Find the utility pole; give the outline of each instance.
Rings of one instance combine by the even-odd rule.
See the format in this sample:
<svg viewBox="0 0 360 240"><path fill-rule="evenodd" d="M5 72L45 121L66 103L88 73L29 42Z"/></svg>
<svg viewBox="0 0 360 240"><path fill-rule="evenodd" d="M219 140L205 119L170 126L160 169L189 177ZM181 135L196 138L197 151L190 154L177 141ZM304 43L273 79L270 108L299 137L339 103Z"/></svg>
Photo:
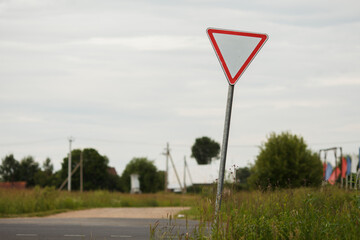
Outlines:
<svg viewBox="0 0 360 240"><path fill-rule="evenodd" d="M169 143L167 143L167 147L166 147L164 155L166 156L166 167L165 176L164 187L164 191L167 192L168 190L168 163L170 151L169 147Z"/></svg>
<svg viewBox="0 0 360 240"><path fill-rule="evenodd" d="M170 158L175 174L177 179L180 187L181 191L183 191L182 185L179 178L178 174L171 155L170 152L169 143L167 143L167 146L165 150L166 152L162 154L166 155L166 164L165 181L165 192L169 191L168 190L168 162Z"/></svg>
<svg viewBox="0 0 360 240"><path fill-rule="evenodd" d="M68 164L68 190L70 193L71 189L71 150L72 152L71 147L72 141L73 141L75 140L71 137L69 137L69 149Z"/></svg>
<svg viewBox="0 0 360 240"><path fill-rule="evenodd" d="M184 183L183 193L186 193L187 189L186 188L186 171L187 165L186 160L186 156L184 156L184 174L183 185Z"/></svg>
<svg viewBox="0 0 360 240"><path fill-rule="evenodd" d="M172 158L171 154L169 154L170 159L175 173L176 177L180 187L181 191L183 191L182 185L180 181L180 179L177 172L174 162Z"/></svg>
<svg viewBox="0 0 360 240"><path fill-rule="evenodd" d="M193 183L190 171L186 160L186 156L184 159L185 160L186 168L190 181L190 184L193 185Z"/></svg>
<svg viewBox="0 0 360 240"><path fill-rule="evenodd" d="M186 160L186 156L184 156L184 191L182 192L186 193L187 192L186 185L186 171L187 171L190 182L191 187L193 184L192 178L190 172L189 167Z"/></svg>
<svg viewBox="0 0 360 240"><path fill-rule="evenodd" d="M83 192L83 151L81 151L80 158L80 192Z"/></svg>

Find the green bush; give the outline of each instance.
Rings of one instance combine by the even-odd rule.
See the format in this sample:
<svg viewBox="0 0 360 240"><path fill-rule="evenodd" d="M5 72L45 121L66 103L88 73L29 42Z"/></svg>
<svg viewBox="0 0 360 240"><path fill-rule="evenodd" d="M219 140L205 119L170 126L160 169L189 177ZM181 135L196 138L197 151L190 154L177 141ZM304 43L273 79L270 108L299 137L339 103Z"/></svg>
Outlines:
<svg viewBox="0 0 360 240"><path fill-rule="evenodd" d="M272 132L267 140L267 142L261 146L259 154L256 159L255 164L251 169L251 175L248 179L249 184L255 189L259 188L263 189L272 188L293 188L305 186L320 186L322 181L322 164L317 154L310 151L302 137L299 137L288 132L284 132L278 135Z"/></svg>
<svg viewBox="0 0 360 240"><path fill-rule="evenodd" d="M327 187L322 189L304 188L269 191L265 192L257 191L236 193L229 197L224 197L221 211L217 225L213 224L211 233L201 235L200 239L208 237L212 239L327 239L357 239L360 234L360 197L359 193L346 191L335 187ZM196 213L204 226L209 222L214 222L215 218L213 209L214 203L213 199L204 198L201 203Z"/></svg>

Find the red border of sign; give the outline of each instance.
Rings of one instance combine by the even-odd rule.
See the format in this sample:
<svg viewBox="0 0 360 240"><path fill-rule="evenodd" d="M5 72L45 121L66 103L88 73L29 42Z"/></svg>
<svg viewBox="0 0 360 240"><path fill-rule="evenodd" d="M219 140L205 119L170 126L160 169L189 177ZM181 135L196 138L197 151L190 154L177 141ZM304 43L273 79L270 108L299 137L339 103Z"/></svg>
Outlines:
<svg viewBox="0 0 360 240"><path fill-rule="evenodd" d="M227 30L222 29L208 28L207 31L208 36L211 42L217 56L226 76L230 85L234 85L243 73L254 58L264 44L267 40L268 39L268 35L267 34L255 33L245 32L241 31ZM213 35L215 33L233 35L243 36L250 37L261 38L260 42L258 44L245 62L240 68L236 75L232 78L224 59Z"/></svg>

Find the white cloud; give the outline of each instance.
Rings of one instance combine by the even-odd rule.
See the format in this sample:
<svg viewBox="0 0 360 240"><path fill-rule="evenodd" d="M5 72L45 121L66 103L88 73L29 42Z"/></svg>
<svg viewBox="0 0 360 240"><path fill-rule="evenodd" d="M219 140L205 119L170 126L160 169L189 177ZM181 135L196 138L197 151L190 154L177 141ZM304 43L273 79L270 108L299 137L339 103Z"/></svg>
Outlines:
<svg viewBox="0 0 360 240"><path fill-rule="evenodd" d="M187 117L199 117L204 118L215 117L219 117L223 115L224 113L224 109L216 108L200 108L186 107L188 108L183 108L177 109L174 111L178 114L176 115Z"/></svg>
<svg viewBox="0 0 360 240"><path fill-rule="evenodd" d="M259 144L270 131L291 130L322 143L328 139L349 138L360 134L356 122L359 118L358 107L360 100L359 46L360 34L357 30L360 26L359 1L287 1L283 0L265 1L121 1L70 0L56 1L0 1L0 31L2 35L0 42L0 102L1 111L0 143L10 140L64 138L63 142L51 142L37 146L25 147L16 144L11 148L1 148L0 157L12 151L15 155L35 155L41 160L48 156L55 160L58 167L67 150L67 137L71 135L78 138L73 147L95 147L108 156L111 164L120 172L132 157L141 155L162 161L160 153L164 146L144 146L102 143L82 140L88 138L94 139L123 140L130 142L167 143L179 142L190 145L195 138L206 134L221 140L227 88L227 82L205 32L207 26L269 33L269 40L237 84L233 107L232 144ZM256 148L230 148L228 158L241 167L253 159L257 152ZM189 154L189 148L174 148L174 156L180 159ZM328 129L340 129L336 133Z"/></svg>
<svg viewBox="0 0 360 240"><path fill-rule="evenodd" d="M355 133L360 131L360 123L356 122L357 123L351 123L343 125L337 128L336 127L336 131L343 133ZM360 137L357 138L351 139L349 140L360 140ZM359 142L360 144L360 141Z"/></svg>
<svg viewBox="0 0 360 240"><path fill-rule="evenodd" d="M285 100L280 100L276 101L272 100L264 102L265 101L259 101L252 103L245 103L240 104L237 108L242 109L258 109L261 111L262 108L281 110L297 108L320 109L325 107L337 105L332 102L330 102L327 100L316 100L312 99L312 100L287 99Z"/></svg>
<svg viewBox="0 0 360 240"><path fill-rule="evenodd" d="M80 45L85 44L104 46L115 46L119 45L125 47L129 47L135 50L140 51L161 51L184 50L193 50L204 49L205 44L207 43L203 38L187 36L155 36L129 37L119 37L109 38L102 37L92 38L88 40L75 43Z"/></svg>
<svg viewBox="0 0 360 240"><path fill-rule="evenodd" d="M313 83L310 85L314 86L333 87L347 86L351 86L355 87L360 86L360 77L358 76L345 76L341 77L335 77L323 78L313 79Z"/></svg>
<svg viewBox="0 0 360 240"><path fill-rule="evenodd" d="M44 121L45 120L40 117L39 117L34 114L30 115L32 114L25 115L21 113L2 113L1 115L0 113L1 118L0 119L0 123L5 124L18 123L22 124L33 123L43 123Z"/></svg>

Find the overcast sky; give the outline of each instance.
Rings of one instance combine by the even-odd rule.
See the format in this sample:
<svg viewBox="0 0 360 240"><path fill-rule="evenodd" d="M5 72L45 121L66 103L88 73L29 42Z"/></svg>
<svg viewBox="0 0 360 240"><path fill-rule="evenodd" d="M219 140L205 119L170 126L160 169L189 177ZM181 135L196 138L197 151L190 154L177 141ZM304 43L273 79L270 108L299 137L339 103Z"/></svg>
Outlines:
<svg viewBox="0 0 360 240"><path fill-rule="evenodd" d="M165 158L161 153L169 141L173 158L181 175L184 155L192 167L192 174L194 179L216 179L219 160L207 170L196 166L195 160L190 158L192 145L197 137L207 136L221 143L222 139L228 83L215 55L206 33L208 27L268 33L269 39L236 85L228 151L227 168L233 165L243 167L253 163L261 145L270 133L286 131L302 136L314 152L327 147L342 146L345 153L358 153L360 145L360 3L356 0L310 0L288 1L283 0L221 1L193 0L189 1L83 0L0 0L0 158L12 153L19 160L31 154L40 164L49 156L57 169L69 150L69 137L74 136L73 148L94 148L107 157L120 175L132 157L147 157L155 162L159 169L165 170Z"/></svg>

